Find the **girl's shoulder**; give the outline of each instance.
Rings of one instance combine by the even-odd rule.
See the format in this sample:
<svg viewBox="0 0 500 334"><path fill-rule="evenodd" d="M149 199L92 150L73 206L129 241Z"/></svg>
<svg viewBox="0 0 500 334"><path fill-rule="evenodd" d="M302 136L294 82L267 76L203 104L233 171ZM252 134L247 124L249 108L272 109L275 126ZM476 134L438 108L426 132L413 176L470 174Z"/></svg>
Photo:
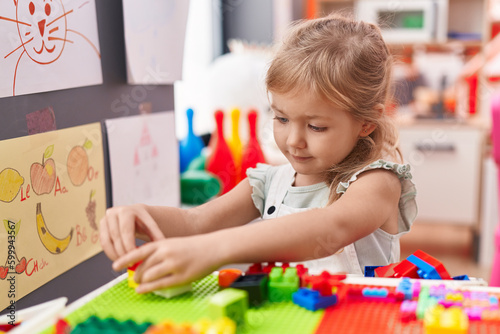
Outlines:
<svg viewBox="0 0 500 334"><path fill-rule="evenodd" d="M398 216L399 231L407 232L416 218L418 211L416 200L417 191L415 185L412 180L411 168L409 164L401 164L381 159L373 162L359 170L346 182L341 182L336 189L337 193L345 193L351 184L357 180L358 176L364 172L374 170L381 169L391 171L398 177L401 185L401 193L399 201L399 218Z"/></svg>
<svg viewBox="0 0 500 334"><path fill-rule="evenodd" d="M410 188L415 189L412 179L411 168L409 164L402 164L384 160L380 159L369 164L362 168L352 175L348 181L344 182L340 182L336 190L337 193L345 193L351 184L357 180L360 174L368 171L380 169L392 171L399 179L402 185L403 189Z"/></svg>

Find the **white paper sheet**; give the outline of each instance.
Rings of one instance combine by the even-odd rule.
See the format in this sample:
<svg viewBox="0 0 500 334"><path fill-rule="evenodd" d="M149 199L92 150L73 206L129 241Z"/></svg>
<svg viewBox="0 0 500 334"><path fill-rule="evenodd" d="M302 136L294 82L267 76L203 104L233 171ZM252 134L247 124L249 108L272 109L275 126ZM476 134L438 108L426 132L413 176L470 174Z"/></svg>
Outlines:
<svg viewBox="0 0 500 334"><path fill-rule="evenodd" d="M128 79L128 84L169 84L181 79L184 44L189 4L189 0L123 0L123 10Z"/></svg>
<svg viewBox="0 0 500 334"><path fill-rule="evenodd" d="M0 0L0 79L0 97L19 95L84 86L102 84L101 62L97 26L95 0L55 0L51 1L39 0Z"/></svg>
<svg viewBox="0 0 500 334"><path fill-rule="evenodd" d="M178 144L175 134L174 111L157 113L113 119L105 121L108 134L108 142L111 174L113 206L128 205L136 203L144 203L150 205L180 206L180 185Z"/></svg>

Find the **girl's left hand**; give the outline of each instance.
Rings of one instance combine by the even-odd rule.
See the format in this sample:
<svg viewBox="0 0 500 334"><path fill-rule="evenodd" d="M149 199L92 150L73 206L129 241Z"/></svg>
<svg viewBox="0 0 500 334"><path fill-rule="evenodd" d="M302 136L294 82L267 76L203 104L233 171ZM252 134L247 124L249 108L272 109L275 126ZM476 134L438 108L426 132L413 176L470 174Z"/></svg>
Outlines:
<svg viewBox="0 0 500 334"><path fill-rule="evenodd" d="M144 261L136 268L134 278L139 285L136 289L136 293L145 293L167 287L185 284L201 278L209 274L222 265L217 258L214 250L218 245L210 241L206 234L186 237L171 238L150 242L139 247L133 250L119 258L113 263L113 269L119 271L140 261Z"/></svg>

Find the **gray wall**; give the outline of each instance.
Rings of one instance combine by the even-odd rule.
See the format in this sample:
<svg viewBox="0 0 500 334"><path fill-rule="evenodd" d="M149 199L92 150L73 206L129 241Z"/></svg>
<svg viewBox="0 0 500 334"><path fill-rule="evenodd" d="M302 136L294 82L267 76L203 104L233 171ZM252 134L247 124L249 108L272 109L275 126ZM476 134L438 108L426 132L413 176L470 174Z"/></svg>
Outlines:
<svg viewBox="0 0 500 334"><path fill-rule="evenodd" d="M106 119L138 114L138 104L144 102L151 102L153 112L174 109L173 89L172 85L144 87L126 85L125 50L123 32L122 4L121 0L97 0L96 4L103 76L103 85L4 98L0 98L0 140L13 138L27 135L26 114L49 106L53 107L56 119L57 128L60 129L99 121ZM99 254L46 284L17 302L17 308L22 308L33 305L62 296L68 297L70 302L106 283L119 275L111 270L111 263L104 254ZM5 159L5 155L0 151L0 159ZM0 67L2 63L0 58Z"/></svg>
<svg viewBox="0 0 500 334"><path fill-rule="evenodd" d="M223 19L224 43L224 52L228 52L227 41L231 39L241 39L248 42L263 44L273 44L273 2L270 0L221 0L221 11ZM303 0L292 0L293 11L292 16L294 20L302 18L304 13Z"/></svg>

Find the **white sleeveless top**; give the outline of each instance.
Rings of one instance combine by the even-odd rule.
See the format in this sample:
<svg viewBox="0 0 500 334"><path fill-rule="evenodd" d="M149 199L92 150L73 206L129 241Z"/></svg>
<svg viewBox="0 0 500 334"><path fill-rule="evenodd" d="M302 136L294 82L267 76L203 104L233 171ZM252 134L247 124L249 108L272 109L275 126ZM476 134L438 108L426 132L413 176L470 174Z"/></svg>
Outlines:
<svg viewBox="0 0 500 334"><path fill-rule="evenodd" d="M410 166L389 162L381 159L366 166L352 176L350 180L339 184L336 193L345 193L351 183L356 181L359 174L366 171L381 168L393 171L398 177L401 182L402 190L399 205L398 234L390 234L380 229L365 237L354 242L335 254L321 258L303 262L313 275L325 270L332 272L347 272L351 274L363 274L365 266L381 266L400 261L400 253L399 238L409 231L417 213L417 208L415 199L416 193L415 187L411 179ZM256 168L247 169L248 178L252 189L252 198L263 219L270 219L288 214L326 206L328 202L329 192L328 186L324 183L300 187L293 187L295 172L290 164L279 166L271 166L259 163ZM318 239L318 250L322 253L330 253L328 237Z"/></svg>

